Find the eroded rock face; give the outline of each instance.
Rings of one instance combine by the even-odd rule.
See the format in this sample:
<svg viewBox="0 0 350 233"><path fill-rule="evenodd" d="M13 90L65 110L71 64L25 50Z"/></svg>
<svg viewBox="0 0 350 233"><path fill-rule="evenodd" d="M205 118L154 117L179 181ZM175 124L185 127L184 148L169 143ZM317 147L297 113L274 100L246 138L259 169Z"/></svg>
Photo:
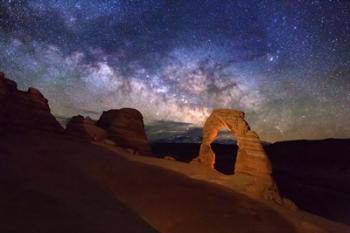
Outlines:
<svg viewBox="0 0 350 233"><path fill-rule="evenodd" d="M88 117L84 118L83 116L79 115L76 116L73 116L67 124L66 128L66 132L85 139L90 140L97 141L101 141L107 139L107 131L95 125L96 123L97 122Z"/></svg>
<svg viewBox="0 0 350 233"><path fill-rule="evenodd" d="M135 109L127 108L120 109L116 109L103 112L99 120L97 121L96 125L106 130L109 138L110 138L119 146L126 148L131 148L135 150L142 155L151 155L151 149L145 133L144 128L143 117L141 113Z"/></svg>
<svg viewBox="0 0 350 233"><path fill-rule="evenodd" d="M272 199L278 202L282 202L283 201L280 196L278 190L272 177L272 170L270 162L263 148L259 138L255 132L251 130L248 124L244 119L245 115L243 112L230 109L215 109L205 123L203 129L203 140L200 149L199 157L194 160L206 164L214 168L215 160L215 155L210 145L216 138L219 131L224 128L228 129L237 140L238 149L234 172L235 176L242 176L242 188L249 193L253 193L257 195L263 196L264 199Z"/></svg>
<svg viewBox="0 0 350 233"><path fill-rule="evenodd" d="M219 131L224 128L228 129L237 140L237 144L239 148L235 166L235 174L241 173L259 176L271 174L271 165L263 148L258 136L255 132L250 130L248 123L244 119L245 115L243 112L230 109L215 109L205 123L203 129L203 139L200 150L199 157L196 159L201 162L205 163L214 168L215 159L215 155L211 148L210 144L215 140Z"/></svg>
<svg viewBox="0 0 350 233"><path fill-rule="evenodd" d="M47 99L40 93L40 91L34 88L29 88L27 92L18 90L16 82L13 81L6 78L4 73L0 72L0 127L2 130L15 129L36 129L52 131L62 131L64 130L52 114L51 114Z"/></svg>

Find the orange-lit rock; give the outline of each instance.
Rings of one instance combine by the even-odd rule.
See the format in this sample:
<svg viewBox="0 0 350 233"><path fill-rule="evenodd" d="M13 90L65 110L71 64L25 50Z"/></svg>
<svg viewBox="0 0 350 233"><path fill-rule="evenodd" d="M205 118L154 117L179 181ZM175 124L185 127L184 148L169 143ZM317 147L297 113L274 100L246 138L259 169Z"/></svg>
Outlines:
<svg viewBox="0 0 350 233"><path fill-rule="evenodd" d="M246 192L261 196L265 199L271 199L280 203L283 203L271 174L272 170L270 162L263 148L260 140L256 133L251 130L244 118L245 116L244 112L228 109L215 109L205 122L203 129L203 140L200 149L199 156L194 160L197 162L203 163L213 168L215 163L215 155L211 147L211 143L215 140L219 131L224 128L228 129L237 140L238 149L234 172L236 179L239 175L241 178L242 189Z"/></svg>
<svg viewBox="0 0 350 233"><path fill-rule="evenodd" d="M96 125L106 130L109 138L113 140L118 146L126 148L131 148L135 150L135 153L138 153L142 155L152 155L151 148L144 130L143 116L138 110L130 108L124 108L120 109L115 109L103 112L100 118L97 122Z"/></svg>

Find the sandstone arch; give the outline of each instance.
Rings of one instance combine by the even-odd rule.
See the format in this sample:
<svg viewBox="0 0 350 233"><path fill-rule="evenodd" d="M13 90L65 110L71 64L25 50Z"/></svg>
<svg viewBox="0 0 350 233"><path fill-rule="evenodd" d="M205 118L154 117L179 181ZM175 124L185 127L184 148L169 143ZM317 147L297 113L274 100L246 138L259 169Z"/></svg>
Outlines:
<svg viewBox="0 0 350 233"><path fill-rule="evenodd" d="M216 138L219 131L224 128L228 129L237 140L238 149L236 162L234 172L236 174L242 173L257 176L271 175L271 164L263 148L259 138L255 132L251 130L244 118L245 116L244 112L230 109L215 109L205 122L203 129L203 140L200 149L199 157L195 160L207 164L213 168L215 163L215 155L211 148L211 144Z"/></svg>
<svg viewBox="0 0 350 233"><path fill-rule="evenodd" d="M272 176L272 171L271 164L263 148L260 140L257 134L251 130L244 118L246 113L231 109L215 109L206 121L203 127L203 139L198 157L194 159L194 162L199 162L214 168L215 160L215 154L211 148L211 144L216 138L219 131L226 127L237 140L238 149L237 156L234 168L234 175L232 178L232 185L236 186L238 191L260 198L272 200L282 205L283 201L280 195L277 187Z"/></svg>

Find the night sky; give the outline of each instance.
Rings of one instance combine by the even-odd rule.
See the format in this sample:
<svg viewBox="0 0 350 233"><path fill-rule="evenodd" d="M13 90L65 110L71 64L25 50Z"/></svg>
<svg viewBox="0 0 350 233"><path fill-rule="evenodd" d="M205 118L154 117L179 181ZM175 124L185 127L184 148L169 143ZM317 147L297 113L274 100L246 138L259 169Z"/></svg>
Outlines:
<svg viewBox="0 0 350 233"><path fill-rule="evenodd" d="M251 126L263 140L269 141L308 138L350 137L350 1L346 0L275 0L257 1L251 0L231 1L211 0L125 1L87 0L82 1L36 0L30 1L0 0L0 69L10 78L16 80L22 90L32 86L39 88L48 99L53 113L57 116L68 117L79 113L97 118L103 110L125 107L134 107L142 112L148 125L157 125L158 133L174 130L170 125L179 126L186 129L201 125L213 108L234 108L244 111Z"/></svg>

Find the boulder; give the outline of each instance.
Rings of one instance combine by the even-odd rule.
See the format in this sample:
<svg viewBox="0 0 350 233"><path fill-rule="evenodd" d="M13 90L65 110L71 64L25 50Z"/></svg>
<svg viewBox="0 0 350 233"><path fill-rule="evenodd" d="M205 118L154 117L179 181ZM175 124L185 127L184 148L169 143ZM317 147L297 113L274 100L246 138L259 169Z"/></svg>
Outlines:
<svg viewBox="0 0 350 233"><path fill-rule="evenodd" d="M11 129L26 130L31 129L35 130L60 131L64 130L52 114L51 114L47 99L42 95L40 91L34 88L29 88L28 91L18 91L16 82L10 80L5 77L4 73L0 72L0 129L5 131Z"/></svg>
<svg viewBox="0 0 350 233"><path fill-rule="evenodd" d="M131 148L135 150L142 155L152 155L151 148L148 141L144 128L143 116L138 110L130 108L123 108L121 109L115 109L103 112L100 118L97 122L96 125L106 130L109 138L113 140L118 146L125 148Z"/></svg>
<svg viewBox="0 0 350 233"><path fill-rule="evenodd" d="M66 132L82 138L85 139L92 141L102 141L106 139L107 139L107 131L97 126L96 125L96 121L93 120L89 117L84 118L83 116L79 115L72 117L67 124L66 128Z"/></svg>

